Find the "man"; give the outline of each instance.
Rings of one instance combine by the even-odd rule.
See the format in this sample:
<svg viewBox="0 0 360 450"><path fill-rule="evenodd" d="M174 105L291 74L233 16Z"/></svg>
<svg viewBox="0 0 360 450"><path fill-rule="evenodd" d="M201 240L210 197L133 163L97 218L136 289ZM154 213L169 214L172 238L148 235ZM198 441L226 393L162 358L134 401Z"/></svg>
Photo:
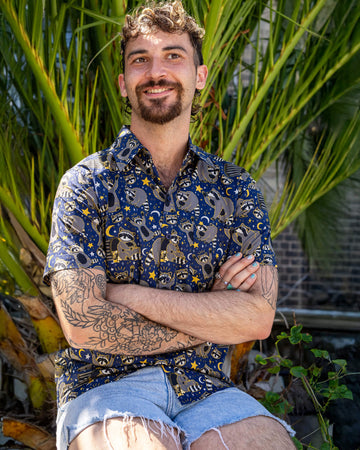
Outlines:
<svg viewBox="0 0 360 450"><path fill-rule="evenodd" d="M51 282L59 318L70 347L59 352L57 359L58 425L58 449L181 449L250 448L283 450L293 448L288 426L275 418L256 401L232 385L227 375L230 345L268 337L272 326L277 293L277 278L267 213L260 193L251 177L242 169L194 146L189 138L189 127L195 93L204 87L208 73L201 56L202 29L184 11L180 1L142 8L126 19L122 40L124 71L119 77L120 90L132 107L130 127L124 127L111 147L88 157L65 174L59 186L54 208L52 232L45 275Z"/></svg>

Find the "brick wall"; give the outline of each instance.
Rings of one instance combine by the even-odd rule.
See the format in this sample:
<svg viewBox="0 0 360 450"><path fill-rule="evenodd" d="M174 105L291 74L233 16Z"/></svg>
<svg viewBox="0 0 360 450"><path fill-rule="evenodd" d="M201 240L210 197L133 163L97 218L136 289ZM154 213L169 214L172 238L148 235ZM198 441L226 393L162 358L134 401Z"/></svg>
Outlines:
<svg viewBox="0 0 360 450"><path fill-rule="evenodd" d="M279 306L286 307L330 310L355 311L360 311L360 195L351 195L349 202L350 206L348 216L344 219L341 238L341 250L337 250L332 256L333 266L331 270L327 275L321 274L319 270L311 269L298 240L292 226L287 229L275 239L274 244L279 270Z"/></svg>

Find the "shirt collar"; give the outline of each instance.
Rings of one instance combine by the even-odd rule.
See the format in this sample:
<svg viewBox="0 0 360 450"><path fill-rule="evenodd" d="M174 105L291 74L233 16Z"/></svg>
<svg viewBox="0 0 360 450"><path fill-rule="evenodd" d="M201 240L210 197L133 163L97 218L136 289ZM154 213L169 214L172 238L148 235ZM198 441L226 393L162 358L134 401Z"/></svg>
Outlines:
<svg viewBox="0 0 360 450"><path fill-rule="evenodd" d="M144 148L140 142L134 134L130 130L128 126L123 126L120 131L117 137L111 146L109 150L111 150L113 154L117 164L119 170L123 170L125 166L129 164L138 153L140 149ZM193 155L196 155L206 163L214 167L215 165L211 158L209 154L197 146L193 144L191 139L189 135L189 152L188 156L193 157Z"/></svg>

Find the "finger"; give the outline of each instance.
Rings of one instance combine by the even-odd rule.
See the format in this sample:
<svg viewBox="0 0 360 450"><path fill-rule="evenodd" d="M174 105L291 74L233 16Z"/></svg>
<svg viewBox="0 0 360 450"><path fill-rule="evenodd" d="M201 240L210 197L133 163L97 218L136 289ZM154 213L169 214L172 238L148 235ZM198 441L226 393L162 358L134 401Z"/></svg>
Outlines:
<svg viewBox="0 0 360 450"><path fill-rule="evenodd" d="M238 254L233 255L227 259L227 261L220 267L218 271L215 275L215 279L211 290L222 290L226 289L227 286L229 281L229 277L231 277L231 273L227 273L228 270L237 262L242 258L242 254L240 253L236 253Z"/></svg>
<svg viewBox="0 0 360 450"><path fill-rule="evenodd" d="M243 292L248 292L252 287L256 281L257 277L256 273L252 273L238 288L239 290Z"/></svg>
<svg viewBox="0 0 360 450"><path fill-rule="evenodd" d="M232 256L220 267L213 285L212 290L223 290L227 289L238 288L246 279L249 276L253 273L258 269L258 263L254 264L254 255L248 255L247 257L243 257L241 253L236 253L238 254Z"/></svg>
<svg viewBox="0 0 360 450"><path fill-rule="evenodd" d="M249 284L253 284L250 280L253 280L254 277L252 277L259 268L259 263L255 262L254 262L250 265L249 265L239 272L234 275L229 281L233 288L241 288L241 287L250 277L249 283Z"/></svg>
<svg viewBox="0 0 360 450"><path fill-rule="evenodd" d="M243 281L250 275L258 269L258 264L253 265L254 263L254 255L250 255L244 258L236 258L238 259L233 258L229 259L219 270L221 276L225 281L230 282L234 277L238 277L238 283Z"/></svg>
<svg viewBox="0 0 360 450"><path fill-rule="evenodd" d="M243 255L240 253L236 253L238 254L233 255L227 259L225 263L222 264L219 270L222 276L224 275L226 271L243 258Z"/></svg>

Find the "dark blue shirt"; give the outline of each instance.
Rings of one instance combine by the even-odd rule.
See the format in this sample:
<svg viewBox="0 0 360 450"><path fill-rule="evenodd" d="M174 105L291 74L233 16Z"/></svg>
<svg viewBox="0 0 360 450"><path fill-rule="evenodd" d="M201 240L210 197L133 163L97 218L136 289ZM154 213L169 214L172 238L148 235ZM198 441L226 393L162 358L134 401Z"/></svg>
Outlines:
<svg viewBox="0 0 360 450"><path fill-rule="evenodd" d="M210 291L214 281L214 275L227 258L239 252L244 255L253 254L260 264L276 265L271 241L268 215L262 195L251 176L243 169L216 156L206 153L189 140L188 151L178 175L167 191L162 184L150 154L127 128L123 127L112 146L86 158L67 172L60 182L54 205L52 229L44 277L48 282L50 273L63 269L100 268L106 272L108 282L140 284L154 288L194 292ZM59 352L56 361L56 373L58 400L60 406L91 388L113 381L142 367L159 364L166 373L181 403L186 404L229 386L231 382L224 372L224 365L229 346L206 343L190 349L152 356L127 356L70 347Z"/></svg>

